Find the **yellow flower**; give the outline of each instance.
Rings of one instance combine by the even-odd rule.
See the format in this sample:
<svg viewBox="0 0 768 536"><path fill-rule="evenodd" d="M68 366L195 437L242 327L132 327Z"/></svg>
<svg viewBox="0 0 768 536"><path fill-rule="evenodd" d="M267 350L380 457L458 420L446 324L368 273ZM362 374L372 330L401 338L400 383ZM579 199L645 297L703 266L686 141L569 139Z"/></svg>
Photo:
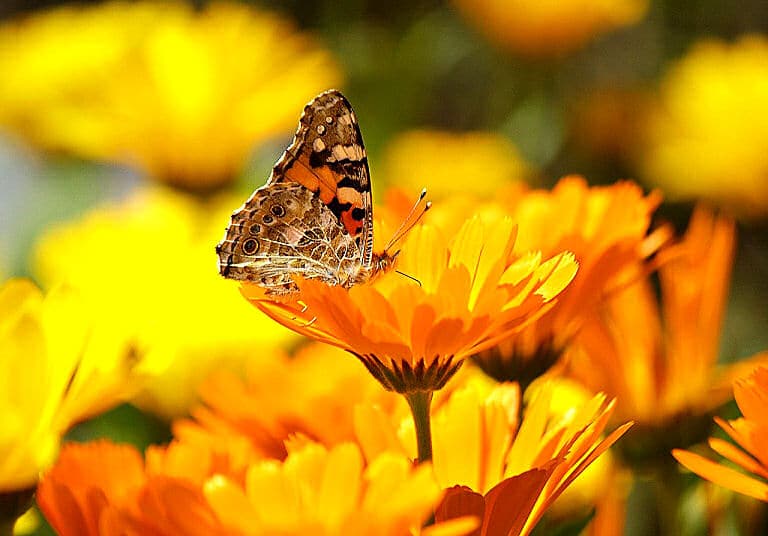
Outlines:
<svg viewBox="0 0 768 536"><path fill-rule="evenodd" d="M711 40L700 42L669 72L662 85L658 108L647 123L647 145L641 164L649 181L660 186L671 198L684 199L706 198L747 215L765 214L768 209L768 80L768 38L761 36L747 36L732 44Z"/></svg>
<svg viewBox="0 0 768 536"><path fill-rule="evenodd" d="M533 323L498 345L475 357L476 362L490 375L502 381L518 381L525 387L555 363L577 332L583 321L607 296L638 276L638 267L665 239L666 229L647 235L652 215L661 198L655 194L644 196L638 185L624 181L610 186L589 187L583 177L564 177L552 190L534 190L500 198L491 210L506 213L520 226L515 251L538 250L546 257L563 250L573 251L580 268L571 284L560 295L556 304Z"/></svg>
<svg viewBox="0 0 768 536"><path fill-rule="evenodd" d="M56 288L45 297L29 280L9 280L0 289L0 411L4 419L0 436L0 492L9 492L35 486L39 472L48 467L56 457L61 437L75 423L105 410L128 397L138 387L140 356L132 342L116 333L115 327L96 310L90 308L68 289Z"/></svg>
<svg viewBox="0 0 768 536"><path fill-rule="evenodd" d="M443 198L450 194L458 194L465 196L491 197L497 192L498 188L506 183L526 180L531 174L530 166L523 159L513 144L505 137L489 132L479 132L452 133L445 131L415 130L400 134L388 144L376 177L385 177L390 184L416 191L426 186L432 199ZM482 162L481 180L468 180L468 178L478 176L478 162ZM446 158L446 155L456 155L460 158ZM425 178L433 178L431 182L424 183Z"/></svg>
<svg viewBox="0 0 768 536"><path fill-rule="evenodd" d="M46 149L62 150L78 156L130 165L157 179L190 189L209 190L233 181L242 170L254 146L273 136L288 134L294 125L296 112L317 92L340 83L340 72L327 51L319 48L311 38L295 31L291 23L277 15L232 2L213 2L199 9L183 2L110 2L96 6L58 8L0 27L0 124Z"/></svg>
<svg viewBox="0 0 768 536"><path fill-rule="evenodd" d="M546 511L571 483L626 431L630 425L621 426L605 439L601 437L613 409L613 402L607 403L604 396L596 396L562 414L556 411L552 385L544 385L531 400L521 424L518 417L520 399L518 385L509 383L495 384L474 377L435 408L432 414L434 474L440 486L450 490L436 511L437 520L447 520L459 515L476 515L483 521L482 534L528 534ZM357 434L367 458L373 458L383 452L394 451L411 455L415 452L409 420L399 423L381 409L369 405L358 408ZM505 532L494 532L503 526ZM472 505L468 512L463 508Z"/></svg>
<svg viewBox="0 0 768 536"><path fill-rule="evenodd" d="M717 366L721 322L727 298L734 243L734 222L728 218L716 216L702 207L694 212L684 239L660 252L662 266L659 271L662 301L660 306L649 281L642 279L613 297L602 312L586 323L569 355L571 374L593 389L601 389L618 399L617 417L639 421L638 425L622 445L633 449L632 455L644 456L667 452L673 446L686 446L705 433L710 412L728 400L731 379L750 364L740 363L726 367Z"/></svg>
<svg viewBox="0 0 768 536"><path fill-rule="evenodd" d="M295 448L284 462L267 461L250 467L244 487L223 478L212 478L205 487L205 495L217 515L233 534L330 535L404 535L417 531L430 514L441 493L432 475L431 467L427 464L414 468L409 458L391 453L385 453L367 465L357 446L348 442L329 449L310 443ZM448 534L466 534L465 530Z"/></svg>
<svg viewBox="0 0 768 536"><path fill-rule="evenodd" d="M748 376L735 381L733 388L735 398L743 417L725 422L721 419L715 419L722 429L739 445L741 449L721 439L711 437L708 442L712 449L750 474L745 474L688 451L676 450L672 453L679 462L700 476L727 488L763 501L768 502L768 413L768 368L761 366L756 369Z"/></svg>
<svg viewBox="0 0 768 536"><path fill-rule="evenodd" d="M576 0L551 1L530 0L453 0L456 6L464 17L494 43L515 53L536 57L557 56L579 48L600 34L624 26L636 23L644 16L648 6L647 0Z"/></svg>
<svg viewBox="0 0 768 536"><path fill-rule="evenodd" d="M557 517L564 518L570 516L586 516L590 510L599 504L604 496L614 494L617 490L611 485L614 478L614 463L612 453L609 449L590 465L564 492L552 505L550 509L550 514ZM554 422L563 421L567 422L582 408L588 405L594 395L577 382L567 378L560 377L542 382L535 383L530 390L526 392L526 399L532 399L540 389L551 389L550 408L550 417Z"/></svg>
<svg viewBox="0 0 768 536"><path fill-rule="evenodd" d="M348 290L339 286L329 286L313 280L299 281L298 301L282 302L271 299L255 284L244 283L241 289L244 295L270 317L297 332L347 350L356 355L386 389L404 393L439 390L460 366L464 358L494 344L536 317L571 281L577 267L571 255L560 253L545 261L538 252L512 256L516 234L512 220L502 218L487 226L478 217L467 221L449 242L436 228L424 225L411 231L398 258L398 269L419 282L390 271L370 284L357 285Z"/></svg>
<svg viewBox="0 0 768 536"><path fill-rule="evenodd" d="M134 338L137 346L145 355L146 371L151 377L139 400L140 405L167 416L187 413L195 398L198 385L215 368L227 367L238 368L255 348L264 353L289 340L290 334L247 306L228 282L219 277L215 269L215 255L211 246L221 235L221 225L236 201L229 197L205 201L161 188L140 190L122 203L106 205L93 210L81 219L49 230L41 238L35 250L35 269L40 280L49 285L61 280L78 289L94 308L118 329Z"/></svg>
<svg viewBox="0 0 768 536"><path fill-rule="evenodd" d="M38 502L48 521L61 536L98 536L104 534L137 534L206 536L273 535L370 535L416 534L441 494L428 465L416 468L404 457L389 453L370 463L364 462L356 446L347 442L331 449L307 441L294 441L287 460L250 460L242 477L228 472L232 467L221 463L221 454L180 443L148 449L145 462L133 447L99 441L90 443L66 445L57 463L41 482L38 493ZM477 524L471 518L434 526L435 535L447 536L467 534Z"/></svg>

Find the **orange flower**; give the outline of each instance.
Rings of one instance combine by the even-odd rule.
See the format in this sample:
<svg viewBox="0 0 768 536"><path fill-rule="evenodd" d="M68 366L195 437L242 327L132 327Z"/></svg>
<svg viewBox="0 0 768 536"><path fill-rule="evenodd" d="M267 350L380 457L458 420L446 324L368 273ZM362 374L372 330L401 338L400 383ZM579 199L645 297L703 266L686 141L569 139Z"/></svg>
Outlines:
<svg viewBox="0 0 768 536"><path fill-rule="evenodd" d="M734 245L734 223L730 219L716 216L701 207L693 213L685 239L660 253L662 266L659 272L662 300L660 307L649 281L641 280L613 298L602 312L585 325L570 356L570 373L593 389L602 389L619 400L618 415L620 419L636 419L640 425L632 434L643 440L635 446L645 451L666 452L671 448L691 443L707 431L700 420L689 417L705 417L728 399L731 379L747 366L743 363L721 368L717 366L721 322L727 295ZM662 426L667 433L657 433Z"/></svg>
<svg viewBox="0 0 768 536"><path fill-rule="evenodd" d="M441 389L460 366L464 358L496 343L538 316L572 279L577 267L571 254L557 254L545 262L539 253L512 255L516 237L515 227L511 219L499 219L491 225L472 217L448 242L435 227L421 226L411 232L398 257L398 269L419 282L390 271L369 285L357 285L349 290L309 280L299 282L300 291L297 302L278 302L264 295L261 287L247 283L240 287L245 297L265 313L285 326L315 339L347 350L356 355L385 388L403 393Z"/></svg>
<svg viewBox="0 0 768 536"><path fill-rule="evenodd" d="M140 455L134 448L124 445L116 445L107 441L100 441L88 444L68 444L63 448L58 462L45 476L38 487L37 498L41 510L57 533L62 536L100 536L105 534L192 535L224 535L199 490L192 481L158 474L153 475L145 468Z"/></svg>
<svg viewBox="0 0 768 536"><path fill-rule="evenodd" d="M383 391L359 363L352 362L343 351L324 344L314 343L302 349L293 357L268 353L247 363L246 380L241 379L228 371L218 372L202 386L201 396L206 405L192 411L194 420L175 421L174 434L183 441L208 442L214 447L221 436L240 438L248 443L253 451L261 456L282 459L287 455L284 441L294 434L301 434L327 446L354 439L353 416L355 404L366 400L383 407L390 407L399 402L399 397Z"/></svg>
<svg viewBox="0 0 768 536"><path fill-rule="evenodd" d="M562 55L580 48L599 35L620 27L637 23L648 10L648 0L578 0L556 1L524 0L453 0L456 6L465 19L476 27L490 40L507 50L528 56L541 58Z"/></svg>
<svg viewBox="0 0 768 536"><path fill-rule="evenodd" d="M108 534L166 536L241 535L387 535L417 533L441 495L428 464L414 469L410 459L389 452L366 464L356 446L347 442L328 450L319 444L298 440L293 442L286 462L264 461L250 463L241 477L231 474L208 453L176 443L166 448L156 447L148 451L146 465L134 448L103 441L86 444L69 444L63 450L58 463L42 480L37 494L40 508L57 533L63 536L101 536ZM471 519L460 519L449 523L439 524L432 529L442 536L464 535L477 524Z"/></svg>
<svg viewBox="0 0 768 536"><path fill-rule="evenodd" d="M514 251L539 250L547 257L564 250L572 251L579 264L579 270L571 283L559 296L556 304L538 319L497 346L475 357L476 362L490 375L501 381L518 381L524 387L554 364L580 327L583 321L606 297L638 276L638 266L665 240L666 228L647 236L652 214L661 200L658 194L644 196L639 186L628 181L602 187L590 187L582 177L570 176L562 179L552 191L534 190L499 200L501 207L494 209L506 211L519 226L519 236Z"/></svg>
<svg viewBox="0 0 768 536"><path fill-rule="evenodd" d="M760 366L749 375L734 382L733 393L743 417L727 422L718 418L714 419L719 425L743 450L721 439L709 438L709 445L714 450L752 475L748 475L709 460L699 455L683 450L674 450L673 455L683 465L703 478L735 491L768 503L768 454L768 368Z"/></svg>

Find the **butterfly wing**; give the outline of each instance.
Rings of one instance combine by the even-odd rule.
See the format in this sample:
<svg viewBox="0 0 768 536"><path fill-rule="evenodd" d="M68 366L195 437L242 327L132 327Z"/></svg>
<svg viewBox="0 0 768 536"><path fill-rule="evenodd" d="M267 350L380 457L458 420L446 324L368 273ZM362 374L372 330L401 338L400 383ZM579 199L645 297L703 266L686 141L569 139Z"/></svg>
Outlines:
<svg viewBox="0 0 768 536"><path fill-rule="evenodd" d="M298 129L293 141L274 167L268 183L291 182L300 184L317 194L324 205L329 208L346 230L355 240L362 253L362 265L368 269L371 264L373 245L373 221L370 176L367 158L360 129L349 101L338 90L329 90L319 95L306 106L301 116Z"/></svg>
<svg viewBox="0 0 768 536"><path fill-rule="evenodd" d="M334 215L313 192L298 184L278 183L259 188L239 210L234 213L224 238L217 248L220 271L225 277L256 282L273 294L287 294L297 290L292 275L298 275L310 279L319 279L329 284L350 286L360 274L360 252L354 240L345 230Z"/></svg>
<svg viewBox="0 0 768 536"><path fill-rule="evenodd" d="M296 291L293 275L320 279L328 283L349 286L362 279L371 271L373 238L372 233L372 204L368 166L360 130L348 101L338 91L332 90L318 96L305 107L294 140L275 165L266 185L256 190L240 209L234 212L224 238L217 247L220 273L226 277L257 282L276 295Z"/></svg>

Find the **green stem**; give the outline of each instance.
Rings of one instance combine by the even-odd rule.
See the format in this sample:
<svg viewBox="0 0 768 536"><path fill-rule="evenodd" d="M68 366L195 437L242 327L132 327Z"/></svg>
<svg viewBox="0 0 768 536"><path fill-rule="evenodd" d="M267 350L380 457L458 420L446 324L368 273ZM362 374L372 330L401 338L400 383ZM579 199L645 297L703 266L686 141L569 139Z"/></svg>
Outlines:
<svg viewBox="0 0 768 536"><path fill-rule="evenodd" d="M661 460L656 468L655 474L657 508L659 527L662 534L680 534L680 519L679 514L684 487L680 473L677 468L666 460Z"/></svg>
<svg viewBox="0 0 768 536"><path fill-rule="evenodd" d="M417 441L418 453L417 462L421 463L432 460L432 445L431 430L430 409L433 393L432 391L416 391L404 394L410 407L414 421Z"/></svg>

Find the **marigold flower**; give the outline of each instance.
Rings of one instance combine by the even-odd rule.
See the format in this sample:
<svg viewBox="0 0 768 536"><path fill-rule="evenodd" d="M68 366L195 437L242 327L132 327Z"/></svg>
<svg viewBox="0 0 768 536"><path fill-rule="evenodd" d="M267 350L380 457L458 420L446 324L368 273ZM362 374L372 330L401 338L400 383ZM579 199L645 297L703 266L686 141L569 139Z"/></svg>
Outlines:
<svg viewBox="0 0 768 536"><path fill-rule="evenodd" d="M369 285L357 285L348 290L338 286L329 286L313 280L300 281L298 301L280 302L265 296L262 287L245 282L241 288L243 295L269 316L297 332L344 349L356 355L385 388L402 393L438 390L444 386L466 357L498 342L536 317L571 281L577 266L571 254L561 253L545 261L536 253L512 256L516 233L511 219L500 219L491 226L475 218L467 221L451 240L447 241L436 228L425 225L412 230L398 257L398 269L419 282L393 272L383 275Z"/></svg>
<svg viewBox="0 0 768 536"><path fill-rule="evenodd" d="M733 386L733 394L743 417L728 421L715 418L718 424L742 449L718 438L709 438L709 444L712 449L750 474L746 474L717 463L695 453L683 450L673 450L673 454L680 463L701 477L732 490L768 503L768 447L768 368L761 365L747 376L736 380Z"/></svg>
<svg viewBox="0 0 768 536"><path fill-rule="evenodd" d="M519 390L516 384L490 384L480 381L471 381L455 392L433 411L433 465L436 478L441 487L450 489L436 512L436 520L446 520L462 515L475 515L484 521L476 534L528 534L549 507L577 477L624 433L629 425L620 427L604 439L600 439L613 409L613 402L607 403L604 396L598 396L556 418L553 413L552 385L542 388L529 404L522 422L518 423ZM357 434L366 457L374 457L383 451L398 451L412 454L415 449L406 422L399 425L386 417L380 409L367 407L357 420ZM381 440L388 437L396 440Z"/></svg>
<svg viewBox="0 0 768 536"><path fill-rule="evenodd" d="M169 476L151 468L148 460L146 468L139 452L129 445L118 445L104 440L86 444L68 444L63 448L58 463L43 477L37 492L38 505L52 527L62 536L99 536L105 534L151 534L160 536L184 534L189 536L222 535L229 534L222 529L203 496L200 485L186 477ZM204 461L199 458L192 461L188 468Z"/></svg>
<svg viewBox="0 0 768 536"><path fill-rule="evenodd" d="M661 187L670 198L679 199L705 198L716 204L730 208L746 216L765 214L768 209L768 101L765 88L768 83L768 39L764 36L746 36L732 44L711 40L699 42L667 75L662 85L657 109L649 117L646 129L647 142L640 160L644 175L648 181Z"/></svg>
<svg viewBox="0 0 768 536"><path fill-rule="evenodd" d="M623 446L633 450L635 456L668 452L671 447L689 445L706 431L701 419L728 400L730 381L752 363L744 362L725 367L717 367L721 323L727 296L734 245L734 222L726 217L719 217L704 208L698 208L693 215L683 240L663 250L660 271L662 305L658 304L650 283L643 279L613 297L602 312L583 327L569 356L571 374L593 389L602 389L619 400L617 415L620 419L634 419L639 423Z"/></svg>
<svg viewBox="0 0 768 536"><path fill-rule="evenodd" d="M189 450L186 445L174 443L167 448L155 447L148 451L146 464L134 448L104 441L88 444L70 444L65 447L57 464L44 478L39 486L38 502L48 521L60 535L149 534L161 536L183 535L325 534L329 535L408 534L418 530L441 494L428 465L416 468L404 457L389 452L367 465L355 445L348 443L329 449L312 442L296 442L286 461L250 461L241 478L228 473L234 465L223 465L203 450ZM434 527L442 535L466 534L475 525L470 518Z"/></svg>
<svg viewBox="0 0 768 536"><path fill-rule="evenodd" d="M149 378L137 401L141 406L165 416L186 414L197 397L197 388L213 369L224 367L238 369L257 347L267 353L290 339L290 334L248 307L211 268L211 244L219 238L221 226L233 203L230 197L205 200L159 188L139 190L125 201L96 208L79 220L54 227L43 234L36 246L34 268L39 279L48 286L62 280L79 291L92 307L133 340L145 357L143 367Z"/></svg>
<svg viewBox="0 0 768 536"><path fill-rule="evenodd" d="M384 408L394 408L400 402L399 397L381 390L378 384L360 364L351 360L345 352L327 345L315 343L307 346L291 357L280 353L265 353L260 357L251 358L246 364L246 378L242 379L230 371L217 371L201 388L201 398L206 405L192 410L193 420L176 421L173 434L184 442L209 440L214 446L221 436L240 437L248 441L252 449L263 457L282 459L287 455L285 441L297 433L329 446L354 439L354 407L361 402L372 403Z"/></svg>
<svg viewBox="0 0 768 536"><path fill-rule="evenodd" d="M268 534L375 535L410 534L416 532L429 515L441 494L428 464L414 468L409 458L393 453L385 453L366 465L357 445L347 443L328 449L320 445L309 443L291 451L284 462L266 461L250 468L243 487L222 477L211 479L205 487L205 495L214 510L231 534ZM468 530L466 524L433 527L441 534L466 534Z"/></svg>
<svg viewBox="0 0 768 536"><path fill-rule="evenodd" d="M28 280L16 279L0 285L0 413L3 417L2 436L0 440L0 494L34 487L40 473L55 460L61 437L74 423L105 410L130 396L139 383L141 356L130 340L113 333L114 327L98 319L93 311L69 289L56 288L45 296Z"/></svg>
<svg viewBox="0 0 768 536"><path fill-rule="evenodd" d="M510 140L498 134L487 132L452 133L447 131L413 130L400 134L389 143L377 171L377 177L385 177L391 185L416 190L424 186L424 177L440 178L427 185L432 199L445 197L452 194L459 194L463 197L469 196L490 197L496 194L501 186L514 181L525 181L531 174L530 165L524 160ZM483 162L482 180L466 180L477 174L477 162ZM462 158L446 159L445 154L460 154ZM419 158L412 158L416 153Z"/></svg>
<svg viewBox="0 0 768 536"><path fill-rule="evenodd" d="M603 497L616 493L616 486L612 485L616 478L616 466L611 450L607 450L584 471L563 493L552 505L548 512L550 517L561 520L575 516L584 517L597 506L595 518L599 517ZM582 408L590 404L595 395L578 382L564 377L556 377L534 383L526 393L526 399L531 400L540 389L551 389L550 402L550 419L555 422L563 421L567 422Z"/></svg>
<svg viewBox="0 0 768 536"><path fill-rule="evenodd" d="M311 96L340 82L340 70L327 52L282 17L235 2L217 1L198 9L184 2L111 2L89 7L67 7L49 10L0 27L0 124L43 148L71 153L77 156L134 166L154 179L197 190L209 190L233 181L241 172L254 145L276 135L288 134L295 123L295 113Z"/></svg>
<svg viewBox="0 0 768 536"><path fill-rule="evenodd" d="M499 200L495 211L506 211L519 226L519 235L514 251L540 250L545 257L563 250L572 251L579 264L579 270L571 283L559 296L556 304L535 321L496 346L475 356L475 361L490 375L502 381L518 381L524 387L549 369L559 358L578 330L584 320L605 298L641 275L638 271L643 259L654 252L665 239L666 228L647 235L652 215L661 198L655 193L645 196L638 186L630 182L621 182L610 186L590 187L582 177L570 176L562 179L551 191L534 190Z"/></svg>
<svg viewBox="0 0 768 536"><path fill-rule="evenodd" d="M536 57L558 56L579 48L598 35L620 27L636 23L644 16L648 6L647 0L572 0L556 2L543 2L535 0L483 0L479 1L455 0L454 3L464 17L494 43L515 53Z"/></svg>

